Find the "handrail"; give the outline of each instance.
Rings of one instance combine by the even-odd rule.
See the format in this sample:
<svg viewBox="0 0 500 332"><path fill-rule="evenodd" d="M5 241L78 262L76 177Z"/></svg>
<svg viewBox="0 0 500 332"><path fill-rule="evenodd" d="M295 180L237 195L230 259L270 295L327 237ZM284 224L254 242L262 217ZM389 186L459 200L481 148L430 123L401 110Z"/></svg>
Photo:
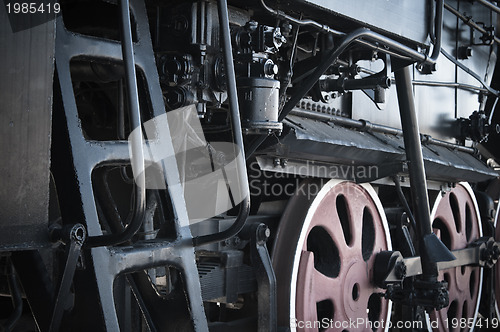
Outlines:
<svg viewBox="0 0 500 332"><path fill-rule="evenodd" d="M141 228L144 217L146 194L144 163L143 138L141 123L141 119L135 65L130 16L129 0L120 0L120 10L122 25L121 35L122 37L122 54L125 67L125 76L127 91L131 128L134 133L131 137L131 161L133 168L139 170L135 182L134 204L133 215L130 222L121 233L117 233L89 237L84 245L87 247L92 247L114 245L126 242L132 238Z"/></svg>

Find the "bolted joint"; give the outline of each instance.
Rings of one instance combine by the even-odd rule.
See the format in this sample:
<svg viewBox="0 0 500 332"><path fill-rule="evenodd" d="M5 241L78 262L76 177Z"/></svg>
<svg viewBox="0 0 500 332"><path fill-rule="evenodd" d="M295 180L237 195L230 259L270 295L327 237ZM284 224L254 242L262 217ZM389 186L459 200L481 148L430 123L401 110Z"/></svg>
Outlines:
<svg viewBox="0 0 500 332"><path fill-rule="evenodd" d="M269 228L266 224L262 223L256 223L252 223L246 224L242 230L239 234L243 240L253 240L258 245L264 245L270 237L271 233Z"/></svg>
<svg viewBox="0 0 500 332"><path fill-rule="evenodd" d="M396 277L400 279L404 279L406 278L407 270L406 264L402 261L401 261L397 263L395 267L395 273Z"/></svg>
<svg viewBox="0 0 500 332"><path fill-rule="evenodd" d="M73 225L70 230L69 237L70 241L73 241L81 245L83 244L85 240L87 235L85 227L81 224L77 224Z"/></svg>
<svg viewBox="0 0 500 332"><path fill-rule="evenodd" d="M432 63L430 64L418 64L417 66L417 70L422 74L426 75L431 74L436 71L437 71L437 65L436 63Z"/></svg>
<svg viewBox="0 0 500 332"><path fill-rule="evenodd" d="M257 228L256 233L256 238L258 242L267 242L271 234L269 227L266 225L261 223Z"/></svg>
<svg viewBox="0 0 500 332"><path fill-rule="evenodd" d="M67 245L72 242L76 242L78 244L82 246L86 239L87 233L85 227L81 224L77 223L72 225L64 225L63 227L57 226L52 227L49 231L49 235L51 242L55 243L57 242L61 242Z"/></svg>
<svg viewBox="0 0 500 332"><path fill-rule="evenodd" d="M463 60L465 60L472 56L473 52L472 48L469 46L460 46L457 51L457 55L458 59Z"/></svg>
<svg viewBox="0 0 500 332"><path fill-rule="evenodd" d="M488 268L492 268L497 262L500 257L500 250L499 243L495 242L493 238L488 238L488 240L484 243L480 245L481 249L480 256L480 263L479 261L480 266L485 266Z"/></svg>

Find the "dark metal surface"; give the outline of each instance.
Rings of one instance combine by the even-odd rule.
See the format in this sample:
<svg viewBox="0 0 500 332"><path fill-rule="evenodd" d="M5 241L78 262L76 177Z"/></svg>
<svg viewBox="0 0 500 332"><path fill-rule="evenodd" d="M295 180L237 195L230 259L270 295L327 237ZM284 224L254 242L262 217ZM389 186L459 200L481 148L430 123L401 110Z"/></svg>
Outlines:
<svg viewBox="0 0 500 332"><path fill-rule="evenodd" d="M2 324L3 332L9 332L13 331L16 324L22 316L23 310L23 306L22 291L19 283L17 277L15 270L11 263L8 268L8 282L13 304L13 310L11 314L7 320Z"/></svg>
<svg viewBox="0 0 500 332"><path fill-rule="evenodd" d="M299 88L291 97L284 106L279 115L278 120L283 121L286 117L300 101L311 89L325 72L339 57L350 45L359 40L364 38L385 45L386 47L406 56L410 57L413 61L417 61L423 65L434 66L436 59L432 58L398 42L365 28L359 28L343 36L336 47L331 50L308 77L304 81ZM254 153L263 142L267 136L260 136L253 141L246 152L249 159Z"/></svg>
<svg viewBox="0 0 500 332"><path fill-rule="evenodd" d="M221 252L203 252L199 253L198 268L203 297L204 301L231 303L236 303L239 295L252 292L257 289L257 284L254 269L249 265L243 263L244 255L243 251L237 250L225 250Z"/></svg>
<svg viewBox="0 0 500 332"><path fill-rule="evenodd" d="M362 126L363 122L346 118L338 117L333 118L329 115L324 115L317 113L319 121L292 115L288 116L284 122L285 128L284 132L277 143L274 137L269 139L270 145L261 151L257 157L261 168L267 171L295 174L311 169L317 164L323 171L327 165L322 166L321 162L328 163L338 170L342 165L353 166L363 165L368 166L374 166L379 165L377 173L380 177L388 176L395 172L404 172L403 165L405 158L404 143L402 137L394 134L401 132L396 130L391 134L380 133L376 130L356 131L345 128L344 126L355 127ZM422 148L427 178L440 181L464 181L477 182L495 178L499 175L468 152L463 152L451 146L439 146L431 144L423 144ZM288 166L277 166L272 162L275 157L288 159ZM299 173L302 175L331 177L331 174L339 174L341 172L330 172L330 176L314 171L310 174ZM387 168L389 164L395 167L398 162L400 167ZM351 175L350 169L346 169L346 175ZM343 126L333 124L337 122ZM394 129L381 127L380 129ZM306 164L308 167L299 167ZM365 128L370 126L365 123Z"/></svg>
<svg viewBox="0 0 500 332"><path fill-rule="evenodd" d="M35 321L40 331L48 331L51 320L54 302L54 290L53 283L41 256L38 250L28 250L26 251L18 251L12 253L11 259L18 276L30 307Z"/></svg>
<svg viewBox="0 0 500 332"><path fill-rule="evenodd" d="M279 95L280 81L265 78L249 77L245 77L238 80L238 89L242 118L242 123L245 133L267 134L271 131L276 131L280 132L282 128L282 123L278 122L279 100Z"/></svg>
<svg viewBox="0 0 500 332"><path fill-rule="evenodd" d="M453 142L445 128L447 123L458 117L467 118L474 110L483 109L485 99L480 95L486 95L485 90L475 79L441 54L437 62L437 71L430 75L425 75L419 72L415 66L413 73L413 78L416 82L414 89L419 125L422 133L438 139ZM442 49L471 71L477 73L487 85L491 84L494 89L498 90L492 78L497 58L496 43L490 46L481 44L482 32L470 27L446 8L453 7L464 17L467 22L476 22L484 30L496 25L496 15L491 13L488 9L475 2L464 0L446 0L445 5L443 28ZM387 90L385 108L380 109L361 92L352 91L352 117L356 119L361 118L377 124L400 128L399 113L397 106L396 91L392 87ZM466 59L459 59L459 52L461 48L468 48L472 51L472 55ZM364 67L370 68L370 64L365 64Z"/></svg>
<svg viewBox="0 0 500 332"><path fill-rule="evenodd" d="M487 0L474 0L478 3L486 7L499 14L500 14L500 7L497 6L491 2Z"/></svg>
<svg viewBox="0 0 500 332"><path fill-rule="evenodd" d="M401 2L396 0L382 1L371 1L357 0L346 2L334 2L327 0L300 0L299 2L325 9L333 14L344 18L348 18L360 23L392 35L396 37L400 37L424 44L427 37L430 17L429 12L430 8L429 1L423 1Z"/></svg>
<svg viewBox="0 0 500 332"><path fill-rule="evenodd" d="M362 120L356 120L344 117L319 113L320 112L313 112L296 108L291 111L289 114L322 121L330 122L344 126L357 129L361 131L376 132L395 135L402 136L403 132L399 129L383 125L371 123L370 121ZM421 134L420 139L423 143L445 147L455 150L472 154L477 153L474 148L435 139L428 135Z"/></svg>
<svg viewBox="0 0 500 332"><path fill-rule="evenodd" d="M456 16L467 25L473 28L479 32L483 34L486 34L487 32L484 28L477 24L471 17L467 17L465 16L449 4L445 2L444 7L445 8ZM494 39L496 43L500 43L500 38L499 38L495 36Z"/></svg>
<svg viewBox="0 0 500 332"><path fill-rule="evenodd" d="M0 9L0 110L0 152L2 156L0 167L1 178L0 183L0 251L7 250L38 248L48 246L48 216L51 127L52 97L52 87L55 29L53 20L25 30L13 33L7 14L7 7L2 5ZM20 20L29 25L32 19L31 15L18 15Z"/></svg>

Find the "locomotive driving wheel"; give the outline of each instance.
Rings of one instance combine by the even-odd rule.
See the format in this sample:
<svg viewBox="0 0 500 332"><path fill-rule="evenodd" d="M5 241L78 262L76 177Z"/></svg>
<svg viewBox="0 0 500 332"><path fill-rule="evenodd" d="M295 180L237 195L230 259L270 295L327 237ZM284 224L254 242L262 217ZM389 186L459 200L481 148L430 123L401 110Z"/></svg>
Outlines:
<svg viewBox="0 0 500 332"><path fill-rule="evenodd" d="M272 256L277 281L278 303L278 319L280 326L290 326L292 331L373 331L382 331L387 328L387 322L390 318L391 303L380 296L381 290L374 286L372 278L375 255L379 251L392 249L386 219L381 204L371 185L359 185L348 181L331 180L321 188L317 182L305 181L299 187L296 193L290 200L282 217L275 241Z"/></svg>
<svg viewBox="0 0 500 332"><path fill-rule="evenodd" d="M482 236L481 220L474 194L470 186L465 183L460 183L448 193L437 198L432 211L433 231L450 250L462 249ZM439 274L439 280L444 280L448 283L449 299L449 304L446 308L430 313L430 319L434 322L432 330L437 331L447 331L446 325L451 330L469 331L471 326L474 326L478 313L483 276L481 267L463 266L442 271Z"/></svg>

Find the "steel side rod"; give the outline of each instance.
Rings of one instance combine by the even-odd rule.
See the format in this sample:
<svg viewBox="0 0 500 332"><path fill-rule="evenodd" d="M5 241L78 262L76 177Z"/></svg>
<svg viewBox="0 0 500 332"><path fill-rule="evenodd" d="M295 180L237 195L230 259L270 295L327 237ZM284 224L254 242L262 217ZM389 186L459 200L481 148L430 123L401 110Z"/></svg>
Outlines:
<svg viewBox="0 0 500 332"><path fill-rule="evenodd" d="M496 264L498 264L498 258L500 254L500 242L495 242L493 238L483 238L481 242L477 242L476 245L470 246L466 248L454 250L452 252L456 259L452 261L437 262L438 271L441 271L462 266L476 266L492 268ZM388 271L388 272L381 284L386 284L400 282L404 279L410 277L418 276L422 274L422 270L421 257L418 256L405 258L399 253L397 253L395 262ZM397 270L401 271L402 269L397 266L402 266L403 264L405 273L402 276ZM492 251L494 253L489 255Z"/></svg>
<svg viewBox="0 0 500 332"><path fill-rule="evenodd" d="M433 281L437 280L438 270L436 262L431 262L425 243L425 239L433 234L431 224L429 202L423 157L418 124L412 89L410 66L395 71L396 86L406 155L409 165L409 173L414 213L417 224L417 228L419 243L419 248L422 261L422 266L423 278L428 281Z"/></svg>

